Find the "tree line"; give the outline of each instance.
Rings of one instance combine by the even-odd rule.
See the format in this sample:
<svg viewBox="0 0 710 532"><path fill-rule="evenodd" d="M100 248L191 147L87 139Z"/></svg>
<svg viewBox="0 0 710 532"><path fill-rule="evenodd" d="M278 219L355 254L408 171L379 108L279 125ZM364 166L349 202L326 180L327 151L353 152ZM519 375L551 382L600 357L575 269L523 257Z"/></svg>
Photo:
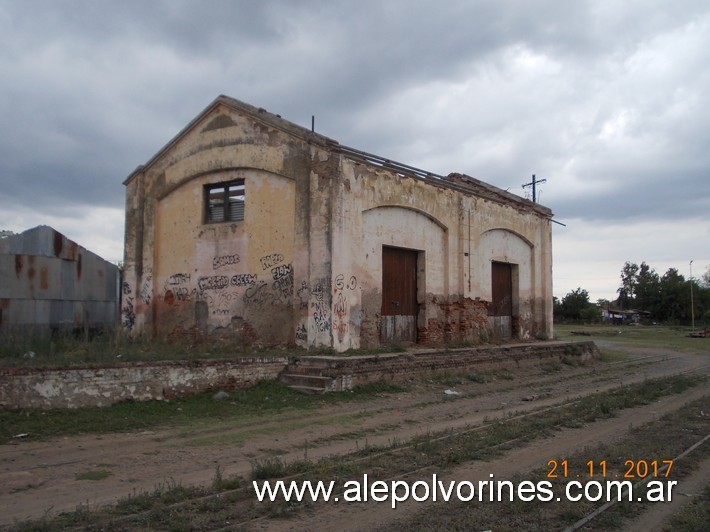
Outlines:
<svg viewBox="0 0 710 532"><path fill-rule="evenodd" d="M626 261L621 271L620 278L620 286L617 291L618 298L613 301L599 300L595 303L590 302L587 290L580 288L571 291L561 299L553 298L555 321L600 321L602 310L634 310L642 313L643 319L654 322L672 324L689 324L694 320L696 325L710 325L710 267L698 278L687 279L674 268L670 268L661 276L645 262L638 264Z"/></svg>

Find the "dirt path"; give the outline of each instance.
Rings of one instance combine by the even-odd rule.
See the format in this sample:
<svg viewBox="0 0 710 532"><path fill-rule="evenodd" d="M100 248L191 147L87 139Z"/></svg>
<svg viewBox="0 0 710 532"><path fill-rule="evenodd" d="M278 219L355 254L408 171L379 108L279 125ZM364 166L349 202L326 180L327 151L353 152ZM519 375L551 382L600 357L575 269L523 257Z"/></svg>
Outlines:
<svg viewBox="0 0 710 532"><path fill-rule="evenodd" d="M469 463L438 476L445 484L451 481L470 481L476 483L480 480L488 480L493 473L495 480L509 480L513 475L544 467L549 459L559 459L584 447L614 442L624 437L631 426L644 424L677 410L689 402L707 396L708 390L704 388L695 388L681 395L667 396L652 404L621 411L617 417L598 422L580 429L563 429L550 438L536 441L521 448L506 452L505 456L499 459ZM393 510L388 503L350 503L319 505L316 509L286 520L275 520L263 521L253 526L254 530L267 530L276 532L310 530L366 531L385 528L393 521L409 517L435 504L409 501L400 504ZM479 523L480 530L493 528L494 523ZM436 503L441 512L447 512L447 502ZM431 472L421 478L430 480Z"/></svg>
<svg viewBox="0 0 710 532"><path fill-rule="evenodd" d="M697 497L701 495L710 478L710 459L705 459L694 473L680 482L671 502L663 504L655 504L648 511L643 514L636 520L629 524L626 531L633 532L651 532L662 531L666 527L668 519L677 511Z"/></svg>
<svg viewBox="0 0 710 532"><path fill-rule="evenodd" d="M131 433L67 437L45 442L22 441L0 446L0 470L3 481L0 487L0 526L24 519L74 509L79 505L91 506L110 503L134 493L152 490L161 483L204 484L213 481L218 466L224 476L250 474L252 460L278 454L286 461L302 458L307 454L309 459L351 452L365 445L386 445L394 439L401 441L425 432L480 424L486 418L552 405L573 397L605 390L619 385L691 369L709 363L709 355L655 353L647 351L631 352L635 363L598 364L593 367L563 367L557 371L541 368L520 370L512 374L512 380L500 379L482 385L466 380L453 388L461 395L448 396L443 391L453 387L435 383L413 384L409 392L375 397L366 401L342 403L320 409L317 413L278 415L265 422L235 425L230 423L210 424L198 422L188 427ZM110 471L110 476L99 481L77 480L77 475L96 470Z"/></svg>

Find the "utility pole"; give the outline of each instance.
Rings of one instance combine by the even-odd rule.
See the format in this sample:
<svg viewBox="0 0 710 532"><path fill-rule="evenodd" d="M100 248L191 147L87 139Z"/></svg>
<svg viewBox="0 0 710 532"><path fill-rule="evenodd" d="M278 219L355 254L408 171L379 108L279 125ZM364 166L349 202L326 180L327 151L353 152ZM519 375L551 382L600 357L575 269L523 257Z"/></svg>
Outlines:
<svg viewBox="0 0 710 532"><path fill-rule="evenodd" d="M532 176L532 181L529 183L523 184L522 187L525 188L531 186L532 188L532 200L535 204L537 202L536 187L537 184L541 184L546 182L546 179L538 180L536 180L536 177L534 173Z"/></svg>

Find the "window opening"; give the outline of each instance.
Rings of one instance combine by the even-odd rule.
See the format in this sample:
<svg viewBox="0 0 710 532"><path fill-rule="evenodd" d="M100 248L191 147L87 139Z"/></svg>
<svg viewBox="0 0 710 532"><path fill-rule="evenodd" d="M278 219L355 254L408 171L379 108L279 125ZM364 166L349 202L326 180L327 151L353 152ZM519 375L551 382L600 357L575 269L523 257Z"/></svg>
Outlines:
<svg viewBox="0 0 710 532"><path fill-rule="evenodd" d="M215 223L233 221L240 221L244 219L245 192L245 183L243 179L212 185L205 186L206 210L206 223Z"/></svg>

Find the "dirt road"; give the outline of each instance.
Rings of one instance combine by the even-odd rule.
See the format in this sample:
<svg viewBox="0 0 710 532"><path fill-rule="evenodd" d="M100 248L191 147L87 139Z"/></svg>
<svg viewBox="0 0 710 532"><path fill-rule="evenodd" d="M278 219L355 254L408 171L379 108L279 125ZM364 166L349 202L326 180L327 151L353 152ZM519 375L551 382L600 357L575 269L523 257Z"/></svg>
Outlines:
<svg viewBox="0 0 710 532"><path fill-rule="evenodd" d="M710 354L670 353L669 351L628 350L629 360L583 367L526 368L482 384L465 379L455 386L433 382L411 384L407 393L387 394L356 403L350 402L326 407L300 420L297 414L281 415L257 424L208 423L198 420L188 427L131 433L66 437L51 441L20 441L0 446L0 470L3 480L0 487L0 527L21 520L74 509L79 505L103 505L168 482L186 485L211 483L219 467L223 476L250 474L252 460L277 455L285 461L348 453L367 445L383 445L394 440L405 441L414 435L455 427L476 426L488 418L555 404L568 399L651 378L690 370L710 363ZM655 417L709 391L699 387L686 394L668 397L651 405L624 411L618 418L594 424L593 429L565 430L551 439L537 442L507 454L504 460L482 464L475 463L456 470L453 477L470 478L483 474L505 475L542 465L555 454L623 434L631 422L637 424ZM395 518L398 514L355 506L349 509L340 506L285 522L271 522L262 526L272 529L314 529L326 523L331 530L334 522L343 530L372 528ZM77 480L83 473L100 470L111 474L101 480Z"/></svg>

